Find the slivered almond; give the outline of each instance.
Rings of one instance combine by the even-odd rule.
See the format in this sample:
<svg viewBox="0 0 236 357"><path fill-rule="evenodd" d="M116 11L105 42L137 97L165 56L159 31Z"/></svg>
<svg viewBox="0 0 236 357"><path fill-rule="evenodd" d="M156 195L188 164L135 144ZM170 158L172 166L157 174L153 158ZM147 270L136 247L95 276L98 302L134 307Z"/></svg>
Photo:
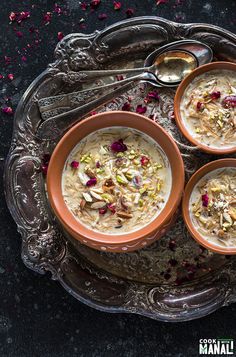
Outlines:
<svg viewBox="0 0 236 357"><path fill-rule="evenodd" d="M133 215L129 213L122 211L118 211L117 214L118 217L126 219L129 219L133 217Z"/></svg>
<svg viewBox="0 0 236 357"><path fill-rule="evenodd" d="M86 203L85 199L81 199L80 204L80 208L83 209L85 207Z"/></svg>
<svg viewBox="0 0 236 357"><path fill-rule="evenodd" d="M92 169L90 169L89 167L85 169L85 173L91 178L95 178L96 177L94 171L93 173Z"/></svg>
<svg viewBox="0 0 236 357"><path fill-rule="evenodd" d="M103 201L100 201L96 202L90 205L92 206L89 206L93 209L98 209L102 208L107 204Z"/></svg>
<svg viewBox="0 0 236 357"><path fill-rule="evenodd" d="M98 200L102 200L102 199L101 195L100 195L95 192L91 190L90 193L90 195L94 197L94 198Z"/></svg>

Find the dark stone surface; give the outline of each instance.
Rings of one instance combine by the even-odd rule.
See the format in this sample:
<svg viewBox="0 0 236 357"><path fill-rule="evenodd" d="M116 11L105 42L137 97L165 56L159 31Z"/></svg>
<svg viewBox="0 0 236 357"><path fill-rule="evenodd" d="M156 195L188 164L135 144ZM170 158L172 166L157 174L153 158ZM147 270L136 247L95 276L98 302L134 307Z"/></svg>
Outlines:
<svg viewBox="0 0 236 357"><path fill-rule="evenodd" d="M220 310L209 316L197 321L175 324L160 323L139 316L125 315L112 315L96 311L78 302L61 288L56 282L50 281L47 276L40 276L31 272L23 265L20 255L20 237L5 204L3 190L1 190L1 198L0 215L1 219L0 234L0 356L24 357L101 356L198 356L198 338L214 338L221 337L236 338L235 321L236 306L234 305ZM119 20L126 18L125 9L133 7L135 16L146 15L155 15L182 22L206 22L218 25L235 32L236 28L236 2L231 0L183 0L180 5L173 7L175 0L170 0L165 4L156 5L156 0L139 0L135 1L121 0L122 6L121 11L114 11L112 0L102 0L101 6L92 13L82 11L78 0L62 0L57 2L63 13L59 15L55 10L55 1L51 0L2 0L0 15L1 30L0 35L0 73L6 78L0 80L0 104L15 107L24 91L30 83L47 65L53 58L53 50L57 41L57 33L62 31L64 35L73 32L91 32ZM0 134L0 167L3 172L4 160L9 148L11 137L13 117L5 114L1 113ZM31 17L22 22L21 27L15 23L9 24L8 14L12 11L31 11ZM42 20L47 11L52 12L51 22L46 26ZM97 16L105 12L109 17L101 22ZM85 18L86 29L80 29L80 18ZM39 34L28 31L31 26L39 29ZM11 56L11 64L7 65L4 56ZM6 76L10 73L14 75L12 83ZM23 36L17 38L17 31L21 31ZM39 44L35 43L35 39L40 39ZM22 61L22 56L26 56L26 61ZM9 102L6 97L12 97Z"/></svg>

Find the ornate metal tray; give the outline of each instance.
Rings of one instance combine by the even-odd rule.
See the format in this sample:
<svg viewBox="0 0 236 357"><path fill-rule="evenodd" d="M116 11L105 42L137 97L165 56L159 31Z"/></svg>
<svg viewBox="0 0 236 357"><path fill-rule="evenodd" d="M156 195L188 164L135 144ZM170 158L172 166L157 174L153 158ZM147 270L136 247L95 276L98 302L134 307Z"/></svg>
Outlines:
<svg viewBox="0 0 236 357"><path fill-rule="evenodd" d="M148 247L136 252L119 254L95 251L76 242L62 230L52 213L47 201L44 178L40 170L41 160L44 154L52 151L56 144L55 140L41 142L34 136L41 119L37 104L39 98L71 91L82 87L77 85L71 71L82 71L86 69L118 68L122 65L133 66L144 59L148 53L166 43L185 38L201 40L211 46L217 59L235 61L236 57L236 35L218 27L205 24L179 24L155 17L140 17L117 23L100 32L87 35L81 34L72 34L64 38L58 45L55 51L55 61L30 85L20 102L16 111L13 138L5 169L5 189L8 206L22 237L22 258L27 267L42 274L49 271L54 279L59 281L63 287L77 299L90 306L108 312L130 312L165 321L179 321L195 319L210 313L221 307L236 301L236 256L230 257L214 254L197 245L187 233L180 215L173 230L160 240ZM210 156L204 156L188 145L180 135L172 119L174 90L168 89L160 89L160 102L148 102L146 115L150 116L168 130L178 143L185 162L187 177L203 163L212 159ZM148 89L143 83L136 88L114 100L100 110L119 110L130 96L134 110L137 104L142 104Z"/></svg>

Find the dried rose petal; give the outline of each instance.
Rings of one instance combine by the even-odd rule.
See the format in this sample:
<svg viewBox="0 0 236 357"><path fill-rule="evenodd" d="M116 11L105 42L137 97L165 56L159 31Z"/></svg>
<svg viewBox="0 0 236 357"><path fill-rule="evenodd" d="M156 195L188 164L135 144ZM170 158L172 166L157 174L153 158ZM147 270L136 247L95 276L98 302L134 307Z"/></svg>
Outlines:
<svg viewBox="0 0 236 357"><path fill-rule="evenodd" d="M22 56L21 59L23 62L27 61L27 60L26 56Z"/></svg>
<svg viewBox="0 0 236 357"><path fill-rule="evenodd" d="M137 106L136 109L136 113L143 114L147 111L147 107L146 106L142 106L141 104Z"/></svg>
<svg viewBox="0 0 236 357"><path fill-rule="evenodd" d="M102 0L92 0L90 3L90 5L91 9L95 9L96 8L100 5L101 1Z"/></svg>
<svg viewBox="0 0 236 357"><path fill-rule="evenodd" d="M126 14L128 18L132 17L134 14L134 9L130 8L129 7L126 11Z"/></svg>
<svg viewBox="0 0 236 357"><path fill-rule="evenodd" d="M222 103L223 107L228 108L232 107L230 108L232 108L236 107L236 95L229 95L231 96L227 96L224 98Z"/></svg>
<svg viewBox="0 0 236 357"><path fill-rule="evenodd" d="M17 16L15 12L11 12L9 15L9 18L11 22L15 21Z"/></svg>
<svg viewBox="0 0 236 357"><path fill-rule="evenodd" d="M118 81L125 79L124 78L124 76L122 75L116 75L117 82Z"/></svg>
<svg viewBox="0 0 236 357"><path fill-rule="evenodd" d="M103 13L98 15L98 19L102 21L103 20L107 19L108 15L107 17L107 14Z"/></svg>
<svg viewBox="0 0 236 357"><path fill-rule="evenodd" d="M4 56L5 64L8 65L11 63L11 57L7 56Z"/></svg>
<svg viewBox="0 0 236 357"><path fill-rule="evenodd" d="M86 11L88 5L84 2L83 1L80 5L81 9L84 11Z"/></svg>
<svg viewBox="0 0 236 357"><path fill-rule="evenodd" d="M95 111L93 111L89 114L92 116L97 114L97 112Z"/></svg>
<svg viewBox="0 0 236 357"><path fill-rule="evenodd" d="M176 242L173 240L172 239L169 243L169 248L171 251L175 251L176 247Z"/></svg>
<svg viewBox="0 0 236 357"><path fill-rule="evenodd" d="M101 166L100 162L98 160L96 163L96 168L100 168Z"/></svg>
<svg viewBox="0 0 236 357"><path fill-rule="evenodd" d="M203 194L202 197L202 205L205 207L207 207L209 202L209 198L208 194Z"/></svg>
<svg viewBox="0 0 236 357"><path fill-rule="evenodd" d="M157 91L152 91L147 94L147 98L157 100L161 99L160 98L160 97Z"/></svg>
<svg viewBox="0 0 236 357"><path fill-rule="evenodd" d="M168 2L168 0L157 0L156 5L164 4Z"/></svg>
<svg viewBox="0 0 236 357"><path fill-rule="evenodd" d="M46 177L48 169L48 165L46 164L42 164L41 167L41 171Z"/></svg>
<svg viewBox="0 0 236 357"><path fill-rule="evenodd" d="M9 80L13 80L14 79L14 75L11 73L10 72L7 76Z"/></svg>
<svg viewBox="0 0 236 357"><path fill-rule="evenodd" d="M107 206L103 207L105 208L100 208L99 210L99 214L104 215L107 211Z"/></svg>
<svg viewBox="0 0 236 357"><path fill-rule="evenodd" d="M12 12L9 14L9 18L11 22L12 22L16 21L19 25L23 20L25 20L30 17L30 12L26 11L23 11L19 13Z"/></svg>
<svg viewBox="0 0 236 357"><path fill-rule="evenodd" d="M71 168L76 169L79 167L79 162L74 160L74 162L73 160L70 164Z"/></svg>
<svg viewBox="0 0 236 357"><path fill-rule="evenodd" d="M198 111L202 111L204 108L204 104L202 102L198 101L196 106L196 110Z"/></svg>
<svg viewBox="0 0 236 357"><path fill-rule="evenodd" d="M96 185L97 181L97 179L96 178L92 178L88 180L86 184L87 187L88 185L88 187Z"/></svg>
<svg viewBox="0 0 236 357"><path fill-rule="evenodd" d="M19 38L23 37L23 33L20 31L16 31L16 36Z"/></svg>
<svg viewBox="0 0 236 357"><path fill-rule="evenodd" d="M52 13L51 12L47 12L43 17L43 20L45 24L47 24L51 21L52 17Z"/></svg>
<svg viewBox="0 0 236 357"><path fill-rule="evenodd" d="M13 109L11 107L7 106L8 107L3 107L1 108L3 113L10 115L14 114L13 113Z"/></svg>
<svg viewBox="0 0 236 357"><path fill-rule="evenodd" d="M142 166L147 166L148 162L149 164L150 159L146 156L141 156L140 162Z"/></svg>
<svg viewBox="0 0 236 357"><path fill-rule="evenodd" d="M122 110L125 111L130 111L131 107L131 104L128 102L124 103L124 105L122 106Z"/></svg>
<svg viewBox="0 0 236 357"><path fill-rule="evenodd" d="M107 207L111 212L113 214L115 214L116 210L116 206L113 204L108 204Z"/></svg>
<svg viewBox="0 0 236 357"><path fill-rule="evenodd" d="M57 37L60 42L64 37L64 34L62 32L58 32Z"/></svg>
<svg viewBox="0 0 236 357"><path fill-rule="evenodd" d="M117 1L115 1L113 2L114 10L120 10L121 6L121 2Z"/></svg>
<svg viewBox="0 0 236 357"><path fill-rule="evenodd" d="M210 95L211 99L214 100L219 99L221 95L221 92L219 91L215 91L217 92L212 92Z"/></svg>
<svg viewBox="0 0 236 357"><path fill-rule="evenodd" d="M30 12L28 11L22 11L24 12L19 12L21 13L16 15L18 15L17 18L17 22L20 23L24 20L25 20L30 17Z"/></svg>
<svg viewBox="0 0 236 357"><path fill-rule="evenodd" d="M125 152L127 150L127 146L123 143L123 139L119 139L119 140L112 143L111 146L111 150L114 152Z"/></svg>
<svg viewBox="0 0 236 357"><path fill-rule="evenodd" d="M4 79L4 77L1 73L0 75L0 79Z"/></svg>
<svg viewBox="0 0 236 357"><path fill-rule="evenodd" d="M59 16L62 12L62 8L56 3L55 2L54 8L54 12L56 12Z"/></svg>

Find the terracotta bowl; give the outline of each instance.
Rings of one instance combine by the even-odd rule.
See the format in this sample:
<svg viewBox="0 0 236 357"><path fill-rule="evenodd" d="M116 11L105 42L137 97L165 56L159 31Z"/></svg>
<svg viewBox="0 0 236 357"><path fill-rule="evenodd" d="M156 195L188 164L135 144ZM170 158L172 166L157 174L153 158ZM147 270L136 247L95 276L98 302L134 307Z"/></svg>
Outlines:
<svg viewBox="0 0 236 357"><path fill-rule="evenodd" d="M224 148L213 148L203 144L198 141L194 138L192 136L186 128L183 122L181 115L180 108L180 104L185 91L189 84L198 76L209 71L213 70L222 69L231 70L236 72L236 63L226 62L212 62L214 63L207 64L197 68L186 77L181 83L176 92L174 103L174 107L175 119L178 126L183 135L195 146L197 146L203 151L212 154L227 154L236 152L236 147Z"/></svg>
<svg viewBox="0 0 236 357"><path fill-rule="evenodd" d="M194 225L192 222L189 211L189 204L192 191L195 186L202 177L211 172L219 168L232 167L236 167L236 159L230 158L225 158L227 159L222 159L210 162L202 167L191 177L186 186L182 202L182 207L183 217L188 230L194 239L200 244L206 248L212 251L217 253L229 255L236 254L236 246L228 248L229 247L221 247L212 243L208 241L196 230Z"/></svg>
<svg viewBox="0 0 236 357"><path fill-rule="evenodd" d="M176 211L181 199L184 185L184 168L183 161L177 146L171 137L158 125L151 120L137 114L123 111L117 111L97 114L80 122L67 132L60 141L53 152L48 169L47 180L48 197L51 205L57 217L67 232L82 243L96 249L104 251L121 252L136 250L141 248L151 243L165 234L173 221ZM156 219L152 221L147 225L140 229L134 232L123 234L118 234L114 236L97 232L81 224L73 215L67 207L63 199L61 183L62 174L64 165L70 153L80 140L94 131L113 126L122 126L136 129L145 133L155 140L162 148L169 160L172 173L172 181L173 183L168 201Z"/></svg>

